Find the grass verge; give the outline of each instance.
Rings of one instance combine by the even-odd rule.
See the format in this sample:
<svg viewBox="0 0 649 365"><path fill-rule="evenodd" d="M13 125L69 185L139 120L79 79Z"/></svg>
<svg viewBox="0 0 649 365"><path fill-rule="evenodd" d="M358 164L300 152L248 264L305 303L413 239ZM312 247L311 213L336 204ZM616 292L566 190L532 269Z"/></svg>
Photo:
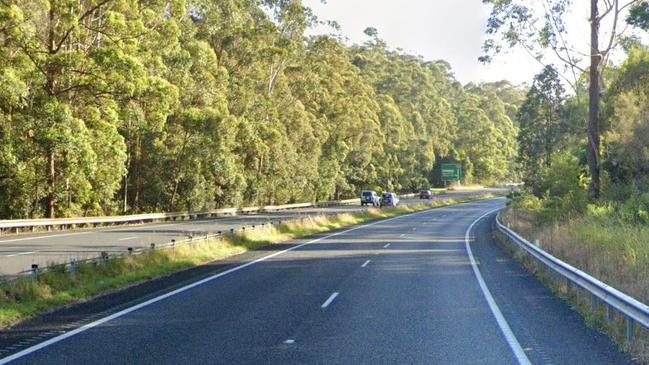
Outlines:
<svg viewBox="0 0 649 365"><path fill-rule="evenodd" d="M531 242L538 240L540 247L554 256L614 287L644 303L649 303L649 227L642 225L626 223L614 218L586 216L573 217L562 221L545 221L535 214L511 208L507 208L501 215L503 223L509 224L511 228ZM649 365L649 332L635 325L633 342L627 342L624 317L618 313L607 314L605 306L599 303L593 304L590 295L560 279L543 267L527 257L518 249L512 247L503 235L498 234L497 238L508 246L508 251L525 266L527 270L539 277L556 295L568 301L584 318L588 325L606 334L624 350L633 356L636 361Z"/></svg>
<svg viewBox="0 0 649 365"><path fill-rule="evenodd" d="M486 195L433 201L429 203L380 209L369 209L361 213L346 213L333 216L312 216L274 226L267 226L243 233L202 242L180 245L172 249L147 251L139 255L116 257L101 263L78 264L73 276L63 266L58 266L40 275L34 284L28 277L9 282L0 283L0 330L5 329L19 322L38 314L74 303L85 301L102 294L216 260L222 259L271 244L325 232L376 220L433 208L494 197L487 193Z"/></svg>

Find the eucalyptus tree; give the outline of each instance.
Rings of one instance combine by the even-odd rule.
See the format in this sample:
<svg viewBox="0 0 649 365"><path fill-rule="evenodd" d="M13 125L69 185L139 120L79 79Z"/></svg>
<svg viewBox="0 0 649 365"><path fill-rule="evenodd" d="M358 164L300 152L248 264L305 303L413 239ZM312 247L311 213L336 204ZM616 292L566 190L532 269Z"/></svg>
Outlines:
<svg viewBox="0 0 649 365"><path fill-rule="evenodd" d="M608 96L604 116L609 126L605 135L607 145L605 167L613 183L628 187L632 187L643 192L647 191L645 187L649 179L649 156L647 152L649 148L649 86L649 50L645 47L636 47L630 51L627 59L616 74Z"/></svg>
<svg viewBox="0 0 649 365"><path fill-rule="evenodd" d="M546 66L541 73L537 74L525 100L518 111L517 119L520 126L518 137L519 152L518 156L524 180L527 186L531 187L535 193L542 194L543 190L542 178L544 169L550 168L553 160L553 155L561 151L561 142L565 139L565 135L570 132L565 121L564 105L566 97L564 89L560 81L558 72L551 66Z"/></svg>
<svg viewBox="0 0 649 365"><path fill-rule="evenodd" d="M582 51L580 45L571 44L566 33L569 29L567 20L567 16L573 8L574 2L570 0L515 0L511 1L483 0L484 3L492 5L492 9L487 26L487 38L484 44L485 53L480 59L485 62L491 61L492 57L506 47L521 47L543 65L547 65L547 53L564 64L564 72L559 73L577 94L576 87L582 73L589 73L589 106L586 150L590 175L589 193L592 199L599 198L600 188L600 169L601 165L600 146L600 98L605 89L605 84L602 79L602 70L608 63L612 53L620 44L625 29L622 16L630 7L638 14L642 13L637 6L647 3L641 0L590 0L590 11L588 20L590 31L589 49ZM602 26L607 26L606 38L601 44ZM588 69L581 64L584 57L589 58L590 64ZM637 14L636 19L643 18Z"/></svg>
<svg viewBox="0 0 649 365"><path fill-rule="evenodd" d="M8 62L21 64L21 82L30 86L21 97L21 106L12 110L14 137L28 150L20 159L23 176L29 175L28 185L35 189L29 193L35 208L45 198L45 215L53 217L59 212L65 214L77 214L108 209L124 169L124 140L117 132L119 108L114 99L118 95L129 96L144 73L140 63L131 54L136 46L135 37L143 31L143 23L139 15L139 4L134 1L103 0L90 2L41 0L43 1L6 1L0 4L3 13L12 14L12 22L1 30ZM38 215L40 209L33 208L32 213Z"/></svg>

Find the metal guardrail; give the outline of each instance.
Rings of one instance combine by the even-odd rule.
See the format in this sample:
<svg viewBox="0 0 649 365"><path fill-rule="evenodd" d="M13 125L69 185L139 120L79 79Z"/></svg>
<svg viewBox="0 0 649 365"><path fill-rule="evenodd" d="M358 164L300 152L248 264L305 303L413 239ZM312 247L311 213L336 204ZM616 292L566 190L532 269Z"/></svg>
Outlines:
<svg viewBox="0 0 649 365"><path fill-rule="evenodd" d="M129 247L125 250L121 251L106 251L100 252L98 256L86 259L73 259L69 262L50 265L43 267L36 265L32 265L31 269L25 270L12 275L0 276L0 283L5 282L11 282L21 278L30 278L34 284L38 279L39 275L52 271L59 270L63 270L68 273L71 277L75 277L78 266L82 264L101 264L109 260L130 255L137 255L156 250L162 250L173 249L182 245L199 243L208 241L216 238L230 236L272 226L278 226L282 224L301 221L315 217L311 215L290 219L276 219L263 223L255 225L243 226L238 229L230 229L226 231L218 231L214 233L204 232L188 232L187 238L183 240L177 240L173 239L166 243L156 244L152 243L147 247ZM329 217L337 215L341 213L320 213L316 216L325 216Z"/></svg>
<svg viewBox="0 0 649 365"><path fill-rule="evenodd" d="M613 310L624 316L626 327L626 341L632 341L634 336L634 324L638 324L645 329L649 329L649 306L582 271L553 256L525 239L511 229L500 222L500 212L496 219L497 228L519 247L539 262L562 277L568 286L572 283L591 295L591 309L597 309L597 301L606 304L606 318L609 323L613 320Z"/></svg>
<svg viewBox="0 0 649 365"><path fill-rule="evenodd" d="M19 233L24 230L30 230L34 231L38 228L45 229L49 231L55 228L64 229L73 229L79 227L96 227L106 225L113 225L138 224L168 221L187 220L205 218L213 218L227 216L254 214L313 207L322 207L340 205L348 205L358 202L359 198L313 203L301 203L281 205L271 205L258 207L229 208L191 212L181 212L157 213L117 216L91 217L66 218L44 219L32 219L0 220L0 235L8 231ZM405 194L401 197L414 197L416 194Z"/></svg>
<svg viewBox="0 0 649 365"><path fill-rule="evenodd" d="M317 207L337 205L346 205L354 203L359 199L349 199L345 200L317 203L304 203L281 205L277 206L273 205L258 207L231 208L191 212L182 212L139 214L135 215L96 217L70 218L40 219L0 220L0 234L9 231L19 232L26 229L36 230L36 228L43 228L49 231L56 227L63 229L82 227L95 227L103 225L130 224L153 223L151 222L185 220L203 218L212 218L226 216L231 216L241 214L252 214L313 207Z"/></svg>
<svg viewBox="0 0 649 365"><path fill-rule="evenodd" d="M206 241L214 238L237 234L271 225L279 225L311 218L315 216L336 216L341 212L321 212L316 214L302 215L296 218L288 219L271 219L267 222L255 225L243 226L238 229L231 229L227 231L205 232L187 232L187 240L172 240L166 243L158 244L151 243L149 247L130 247L123 251L104 251L98 256L83 260L73 259L69 262L42 267L33 264L31 269L20 272L16 274L0 276L0 282L11 281L31 275L33 281L37 280L38 275L45 272L63 268L72 276L76 271L76 265L84 263L100 263L112 258L142 253L150 250L174 248L178 245ZM291 209L324 206L346 205L358 202L358 198L320 203L304 203L275 206L253 207L237 209L233 208L214 211L220 213L224 211L229 212L248 214L259 212L274 212ZM174 213L158 213L152 214L117 217L100 217L99 219L108 218L107 222L115 223L130 222L141 222L142 217L172 217ZM55 221L61 221L60 225L70 225L77 221L83 221L87 224L88 220L92 221L93 218L81 218L67 219L63 218ZM24 222L54 221L52 220L38 220L10 221L0 221L1 222L17 222L16 227L25 227L20 225ZM412 198L417 194L403 194L403 198ZM191 213L193 216L198 213ZM0 229L4 226L0 225Z"/></svg>

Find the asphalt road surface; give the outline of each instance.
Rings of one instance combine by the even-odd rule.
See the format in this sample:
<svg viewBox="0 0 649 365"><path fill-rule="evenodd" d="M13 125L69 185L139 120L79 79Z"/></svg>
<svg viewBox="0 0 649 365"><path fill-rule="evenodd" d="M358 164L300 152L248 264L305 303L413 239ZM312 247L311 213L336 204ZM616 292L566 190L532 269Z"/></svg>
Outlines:
<svg viewBox="0 0 649 365"><path fill-rule="evenodd" d="M193 236L215 234L219 231L226 232L231 229L238 230L244 226L249 227L272 221L296 219L302 216L350 212L357 212L368 208L358 205L336 206L298 209L278 212L210 219L159 223L120 227L112 227L71 231L46 232L34 234L9 235L0 237L0 276L13 275L30 269L32 264L38 264L41 268L53 263L67 263L73 259L80 260L98 257L102 251L111 254L125 254L128 248L148 248L152 244L166 244L174 240L178 241ZM462 192L438 196L437 200L482 193L478 192ZM421 203L420 199L402 199L400 204L410 204Z"/></svg>
<svg viewBox="0 0 649 365"><path fill-rule="evenodd" d="M225 271L117 313L29 348L2 361L14 360L17 364L434 364L632 364L605 336L587 327L579 315L526 272L494 243L491 237L492 212L504 205L503 198L431 210L381 221L308 240L296 240L291 248Z"/></svg>
<svg viewBox="0 0 649 365"><path fill-rule="evenodd" d="M192 236L215 234L219 231L227 232L231 229L238 230L245 226L260 225L266 222L295 219L303 216L332 213L357 212L367 208L356 205L298 209L277 212L208 219L157 223L119 227L109 227L94 229L7 236L0 238L0 275L11 275L29 269L34 263L42 267L50 263L70 262L73 258L79 260L98 257L102 251L111 254L123 254L130 248L149 248L151 243L158 244L166 244L173 240L180 241ZM406 200L406 204L411 202Z"/></svg>

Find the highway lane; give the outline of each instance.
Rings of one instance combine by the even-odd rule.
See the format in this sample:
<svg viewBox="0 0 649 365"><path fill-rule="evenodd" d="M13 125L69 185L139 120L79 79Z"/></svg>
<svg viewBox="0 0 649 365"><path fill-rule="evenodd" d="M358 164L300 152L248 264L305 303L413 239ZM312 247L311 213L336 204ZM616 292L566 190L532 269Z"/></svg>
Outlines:
<svg viewBox="0 0 649 365"><path fill-rule="evenodd" d="M79 260L96 257L103 251L113 254L124 253L130 247L137 249L150 247L151 243L162 244L186 239L192 236L215 234L219 231L226 232L231 229L238 230L242 227L293 219L309 215L357 212L366 209L358 205L299 209L278 212L198 220L179 221L138 225L108 227L93 229L71 231L45 232L33 234L7 236L0 238L0 275L10 275L30 268L35 263L42 267L52 262L68 262L73 258ZM406 199L405 203L412 203Z"/></svg>
<svg viewBox="0 0 649 365"><path fill-rule="evenodd" d="M297 209L287 211L199 220L169 222L119 227L108 227L102 228L0 236L0 275L12 275L29 269L33 263L43 267L53 263L67 263L73 259L80 260L98 257L102 251L111 254L124 254L128 248L148 248L152 244L165 244L174 240L179 241L189 237L228 231L232 229L237 230L244 226L249 227L272 221L288 220L310 215L358 212L367 208L356 205L350 205ZM436 199L446 199L474 194L477 192L459 192L440 196ZM421 203L420 199L402 199L402 204L412 204Z"/></svg>
<svg viewBox="0 0 649 365"><path fill-rule="evenodd" d="M481 215L503 205L503 200L498 199L442 208L369 224L312 241L296 241L295 248L239 269L231 269L212 278L136 309L128 309L66 338L55 338L41 348L24 350L16 364L94 363L183 364L195 363L244 364L296 363L303 364L525 364L627 364L631 361L602 335L587 327L565 303L552 297L549 291L503 254L490 238L489 217L476 224L471 245L479 271L514 339L507 339L477 280L465 246L466 229Z"/></svg>
<svg viewBox="0 0 649 365"><path fill-rule="evenodd" d="M183 240L189 237L215 233L219 231L226 232L231 229L238 230L245 226L249 228L253 225L294 219L310 215L358 212L368 208L358 205L298 209L287 211L199 220L182 221L139 225L123 227L110 227L96 229L8 236L0 239L0 275L8 275L28 269L34 262L42 267L52 262L68 262L73 258L79 260L96 257L103 251L110 253L124 253L128 247L139 248L148 248L151 243L158 244L168 243L172 240ZM421 201L413 199L404 199L402 204L414 204Z"/></svg>

